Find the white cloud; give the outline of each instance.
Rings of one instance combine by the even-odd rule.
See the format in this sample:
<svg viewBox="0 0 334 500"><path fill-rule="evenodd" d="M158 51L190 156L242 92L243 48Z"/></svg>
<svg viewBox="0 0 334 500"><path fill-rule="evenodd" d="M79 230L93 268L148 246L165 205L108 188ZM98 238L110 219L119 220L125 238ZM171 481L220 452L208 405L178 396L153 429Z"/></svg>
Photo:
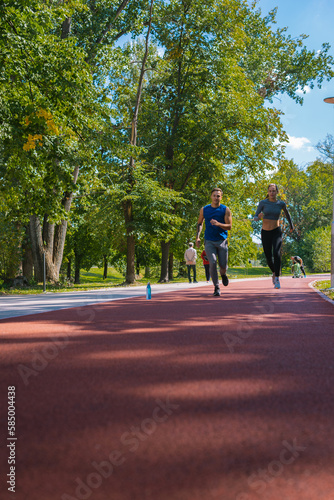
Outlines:
<svg viewBox="0 0 334 500"><path fill-rule="evenodd" d="M314 149L312 145L311 147L311 142L308 138L304 137L296 137L288 135L289 140L286 144L286 146L290 147L295 150L307 149L305 150L310 151Z"/></svg>
<svg viewBox="0 0 334 500"><path fill-rule="evenodd" d="M304 88L299 87L296 91L297 94L302 95L307 94L311 92L311 88L307 85L305 86L304 87Z"/></svg>

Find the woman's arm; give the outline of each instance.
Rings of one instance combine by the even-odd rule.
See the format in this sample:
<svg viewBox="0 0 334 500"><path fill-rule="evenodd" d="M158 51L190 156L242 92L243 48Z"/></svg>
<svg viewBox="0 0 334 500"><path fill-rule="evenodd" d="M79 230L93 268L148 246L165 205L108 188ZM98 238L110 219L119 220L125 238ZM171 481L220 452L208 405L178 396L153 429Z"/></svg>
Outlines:
<svg viewBox="0 0 334 500"><path fill-rule="evenodd" d="M294 229L293 223L292 222L291 217L287 208L286 205L283 208L283 210L288 221L290 226L290 230L293 231Z"/></svg>
<svg viewBox="0 0 334 500"><path fill-rule="evenodd" d="M263 218L263 212L262 214L263 206L263 201L260 201L257 208L256 212L254 216L254 220L257 221Z"/></svg>

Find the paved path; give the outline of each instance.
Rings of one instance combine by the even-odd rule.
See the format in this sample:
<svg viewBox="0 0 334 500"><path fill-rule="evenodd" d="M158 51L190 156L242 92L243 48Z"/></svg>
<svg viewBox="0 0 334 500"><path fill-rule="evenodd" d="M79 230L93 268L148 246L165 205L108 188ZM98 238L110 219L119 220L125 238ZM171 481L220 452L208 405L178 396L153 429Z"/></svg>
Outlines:
<svg viewBox="0 0 334 500"><path fill-rule="evenodd" d="M334 306L323 299L308 286L311 279L282 278L282 289L273 291L270 279L233 281L218 299L211 296L211 287L201 286L154 295L151 301L138 297L8 319L0 321L1 348L0 355L1 369L0 388L1 408L1 499L28 500L265 500L332 500L334 488L333 464L334 448ZM6 439L6 395L8 386L16 386L16 438L15 444L16 494L6 491L7 458L11 452Z"/></svg>
<svg viewBox="0 0 334 500"><path fill-rule="evenodd" d="M75 307L81 307L105 302L137 297L145 297L146 290L146 286L130 286L126 287L117 287L97 290L93 291L54 292L48 292L44 294L28 295L9 295L0 297L0 320L8 318L58 310ZM212 283L208 284L201 282L197 284L182 283L152 284L152 291L154 297L157 294L206 286L212 288ZM328 275L319 275L311 277L314 279L318 278L323 279L328 277ZM267 278L256 278L262 280L267 280Z"/></svg>
<svg viewBox="0 0 334 500"><path fill-rule="evenodd" d="M0 297L0 319L20 316L69 308L81 306L79 307L105 302L138 297L145 297L146 293L146 286L130 286L126 287L117 287L97 290L93 291L54 292L48 292L44 294L28 295L10 295ZM152 291L154 295L171 291L175 291L203 286L204 283L193 284L185 283L170 283L166 284L152 284Z"/></svg>

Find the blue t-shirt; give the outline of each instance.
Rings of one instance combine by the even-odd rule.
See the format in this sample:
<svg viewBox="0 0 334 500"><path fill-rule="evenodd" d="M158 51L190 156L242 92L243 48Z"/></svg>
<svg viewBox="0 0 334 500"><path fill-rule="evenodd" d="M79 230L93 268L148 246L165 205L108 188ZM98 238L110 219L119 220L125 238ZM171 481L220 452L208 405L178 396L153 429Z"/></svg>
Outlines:
<svg viewBox="0 0 334 500"><path fill-rule="evenodd" d="M211 204L204 206L203 211L205 222L205 235L204 233L205 240L212 241L216 241L225 240L228 235L228 231L221 228L222 227L212 225L210 222L211 219L214 219L221 223L225 223L226 206L221 204L217 207L213 207Z"/></svg>

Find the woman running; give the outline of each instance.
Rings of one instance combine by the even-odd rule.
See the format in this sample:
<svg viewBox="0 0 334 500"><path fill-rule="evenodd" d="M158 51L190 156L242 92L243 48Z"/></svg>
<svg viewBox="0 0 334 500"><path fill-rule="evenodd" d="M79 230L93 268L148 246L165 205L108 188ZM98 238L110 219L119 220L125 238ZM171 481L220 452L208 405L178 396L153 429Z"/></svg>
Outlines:
<svg viewBox="0 0 334 500"><path fill-rule="evenodd" d="M255 221L262 219L263 223L261 233L261 237L264 253L269 267L273 273L272 279L275 288L280 288L280 284L279 279L281 267L281 258L282 232L280 226L280 216L282 209L289 223L291 229L289 230L293 231L293 224L289 213L286 207L285 201L277 200L278 188L276 184L270 184L268 188L268 193L265 199L259 202L254 218Z"/></svg>

